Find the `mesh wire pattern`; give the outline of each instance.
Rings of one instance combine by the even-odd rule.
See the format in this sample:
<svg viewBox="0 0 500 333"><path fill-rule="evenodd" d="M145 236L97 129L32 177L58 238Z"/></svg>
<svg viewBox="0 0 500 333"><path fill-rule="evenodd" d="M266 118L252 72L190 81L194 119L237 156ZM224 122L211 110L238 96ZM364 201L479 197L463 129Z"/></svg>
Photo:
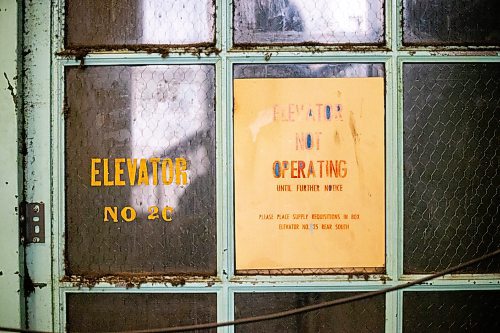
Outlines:
<svg viewBox="0 0 500 333"><path fill-rule="evenodd" d="M403 72L404 103L404 273L431 273L453 266L495 250L500 242L499 208L500 204L499 145L500 97L500 64L472 64L454 63L432 64L406 63ZM500 260L496 258L465 270L469 273L500 273Z"/></svg>
<svg viewBox="0 0 500 333"><path fill-rule="evenodd" d="M500 46L500 20L498 20L498 14L500 10L500 3L495 0L457 0L453 1L441 0L403 0L403 44L408 45L428 45L432 46L445 45L453 46L468 45Z"/></svg>
<svg viewBox="0 0 500 333"><path fill-rule="evenodd" d="M217 317L217 297L215 293L202 293L198 294L186 293L163 293L159 294L149 293L68 293L67 298L67 331L72 332L102 332L156 329L179 325L198 324L215 321ZM215 328L210 330L199 330L195 332L217 332Z"/></svg>
<svg viewBox="0 0 500 333"><path fill-rule="evenodd" d="M380 77L384 77L384 65L379 63L363 64L364 63L349 64L320 63L316 64L235 64L233 70L235 79L250 78L330 78Z"/></svg>
<svg viewBox="0 0 500 333"><path fill-rule="evenodd" d="M385 70L384 64L376 63L347 63L343 64L335 63L320 63L318 64L236 64L233 68L233 75L235 79L256 78L345 78L368 77L384 77ZM262 269L240 270L235 271L237 275L332 275L336 274L349 275L357 275L366 277L370 274L381 274L385 273L385 268L375 267L354 267L332 268L297 268L292 267L284 269Z"/></svg>
<svg viewBox="0 0 500 333"><path fill-rule="evenodd" d="M500 320L498 314L500 311L500 290L491 291L474 291L410 292L403 292L403 331L406 333L430 332L428 333L441 332L496 332L500 331Z"/></svg>
<svg viewBox="0 0 500 333"><path fill-rule="evenodd" d="M66 0L66 27L65 46L70 49L79 47L102 48L125 48L140 45L175 45L214 44L215 36L215 8L213 0L186 0L180 1L168 0Z"/></svg>
<svg viewBox="0 0 500 333"><path fill-rule="evenodd" d="M382 44L384 40L384 0L371 1L365 0L312 1L302 0L239 0L234 2L234 41L236 45L253 44L269 45L284 44L370 44Z"/></svg>
<svg viewBox="0 0 500 333"><path fill-rule="evenodd" d="M216 275L216 190L215 167L215 68L211 65L167 65L163 66L108 66L88 67L84 69L70 68L66 70L65 147L66 231L66 275L94 276L134 274L152 275L164 274ZM109 174L112 182L117 181L114 164L120 157L136 164L135 174L129 162L122 163L122 181L126 182L124 186L104 186L104 160L109 159ZM178 157L186 161L186 181L178 184L170 174ZM145 160L149 163L146 178L150 184L139 184L140 164L132 159ZM125 206L133 208L137 216L129 223L120 213ZM101 159L95 166L99 173L93 177L100 182L100 186L91 186L92 159ZM117 222L108 214L108 222L104 221L106 207L118 207ZM172 167L158 163L156 185L154 168L149 161L153 158L172 163ZM149 219L152 206L158 207L158 219ZM167 212L167 222L162 215L165 207L174 208L172 213ZM170 184L163 182L164 177L171 180ZM130 210L125 216L131 217Z"/></svg>
<svg viewBox="0 0 500 333"><path fill-rule="evenodd" d="M240 333L245 332L332 332L384 332L385 322L385 297L381 295L373 298L316 311L263 322L236 326L235 331ZM284 292L262 293L257 292L253 293L235 293L235 319L287 310L291 309L352 296L358 294L350 292L338 292L334 293L324 292Z"/></svg>

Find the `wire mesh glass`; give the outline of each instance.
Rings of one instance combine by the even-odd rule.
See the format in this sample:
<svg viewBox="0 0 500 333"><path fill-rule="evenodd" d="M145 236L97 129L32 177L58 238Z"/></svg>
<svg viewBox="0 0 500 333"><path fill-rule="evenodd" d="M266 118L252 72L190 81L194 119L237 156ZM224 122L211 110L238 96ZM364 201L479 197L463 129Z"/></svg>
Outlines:
<svg viewBox="0 0 500 333"><path fill-rule="evenodd" d="M479 290L473 291L470 290L466 291L441 291L403 292L403 331L406 333L414 333L427 332L431 333L438 332L496 332L500 331L500 320L498 315L500 312L500 291L496 290Z"/></svg>
<svg viewBox="0 0 500 333"><path fill-rule="evenodd" d="M233 68L233 75L234 79L273 78L353 78L378 77L385 77L385 71L384 64L378 63L329 63L307 64L285 64L236 64ZM305 268L293 267L274 269L257 268L253 269L237 269L235 274L242 275L327 275L340 274L349 275L356 274L358 277L369 278L370 274L382 274L386 271L385 266L381 267L350 267L324 268ZM235 153L248 149L248 147L235 147Z"/></svg>
<svg viewBox="0 0 500 333"><path fill-rule="evenodd" d="M404 110L404 273L429 273L439 271L496 250L500 242L500 226L499 222L500 192L499 158L500 150L499 134L500 108L500 63L477 63L473 64L453 63L430 64L408 63L403 67ZM500 259L496 258L468 268L462 272L479 273L489 273L500 272Z"/></svg>
<svg viewBox="0 0 500 333"><path fill-rule="evenodd" d="M215 293L163 293L159 294L147 293L69 293L67 295L66 308L67 328L68 332L110 332L155 329L163 329L174 326L201 324L209 322L215 322L217 318L217 297ZM209 330L200 330L195 332L217 332L216 328Z"/></svg>
<svg viewBox="0 0 500 333"><path fill-rule="evenodd" d="M214 2L210 0L186 0L180 1L166 0L69 0L66 3L66 48L124 48L150 44L169 45L213 44L215 33L215 9Z"/></svg>
<svg viewBox="0 0 500 333"><path fill-rule="evenodd" d="M243 46L251 44L275 45L284 44L314 45L329 44L357 44L378 45L384 43L384 0L378 0L371 1L365 0L338 0L334 1L324 0L319 1L297 0L235 0L234 5L234 44Z"/></svg>
<svg viewBox="0 0 500 333"><path fill-rule="evenodd" d="M317 333L322 332L385 332L385 297L381 295L376 297L346 304L273 320L236 326L235 331L239 333L246 332L313 332ZM235 319L261 315L283 311L340 299L356 295L358 293L346 292L327 293L323 292L287 292L257 293L235 293Z"/></svg>
<svg viewBox="0 0 500 333"><path fill-rule="evenodd" d="M215 68L211 65L168 65L164 66L110 66L78 68L69 68L66 73L65 139L66 239L66 275L102 276L112 274L137 274L141 275L170 274L214 275L216 270L216 202L215 151Z"/></svg>
<svg viewBox="0 0 500 333"><path fill-rule="evenodd" d="M496 0L457 0L453 1L443 0L403 0L403 44L408 45L426 45L430 46L445 45L461 45L465 46L478 45L488 46L493 45L500 46L500 22L499 18L500 2Z"/></svg>

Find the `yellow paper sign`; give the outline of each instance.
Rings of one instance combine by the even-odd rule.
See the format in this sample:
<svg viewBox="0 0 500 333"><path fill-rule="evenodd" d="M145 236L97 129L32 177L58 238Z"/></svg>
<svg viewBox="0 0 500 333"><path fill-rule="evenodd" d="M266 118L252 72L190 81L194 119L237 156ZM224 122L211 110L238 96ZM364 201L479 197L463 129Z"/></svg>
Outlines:
<svg viewBox="0 0 500 333"><path fill-rule="evenodd" d="M234 84L234 141L236 270L268 269L323 268L380 268L385 266L384 93L384 78L294 78L290 79L235 79Z"/></svg>

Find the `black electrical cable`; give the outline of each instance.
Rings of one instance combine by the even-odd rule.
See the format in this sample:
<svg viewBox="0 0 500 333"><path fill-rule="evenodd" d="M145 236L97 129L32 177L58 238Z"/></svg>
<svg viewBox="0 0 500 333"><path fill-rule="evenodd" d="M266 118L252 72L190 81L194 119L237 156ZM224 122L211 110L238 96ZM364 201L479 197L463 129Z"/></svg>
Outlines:
<svg viewBox="0 0 500 333"><path fill-rule="evenodd" d="M471 260L461 264L410 282L375 291L363 293L358 295L308 306L270 314L238 319L232 321L190 325L158 329L137 330L114 332L117 333L151 333L174 332L181 332L214 328L225 326L246 324L276 319L308 312L330 307L355 301L369 298L390 292L403 289L426 282L445 275L453 273L467 267L492 258L500 254L500 249L499 249L480 257ZM0 327L0 331L11 332L42 333L49 333L45 332L17 329Z"/></svg>

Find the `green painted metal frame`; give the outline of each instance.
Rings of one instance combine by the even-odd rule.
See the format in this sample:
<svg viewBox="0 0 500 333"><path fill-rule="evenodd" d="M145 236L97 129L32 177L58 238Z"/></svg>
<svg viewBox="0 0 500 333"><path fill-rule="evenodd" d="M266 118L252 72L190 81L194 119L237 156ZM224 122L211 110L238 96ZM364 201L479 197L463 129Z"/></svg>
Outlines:
<svg viewBox="0 0 500 333"><path fill-rule="evenodd" d="M34 174L27 182L38 186L28 196L34 200L45 200L50 218L51 238L41 251L29 251L30 273L35 274L37 281L50 283L46 293L35 293L30 299L34 313L28 313L31 328L59 331L65 329L66 294L92 292L116 293L120 292L143 293L217 293L218 321L234 319L234 294L240 292L303 292L310 291L325 292L370 291L400 284L420 277L416 275L403 275L402 264L403 175L402 124L402 64L406 62L500 62L499 54L491 50L480 51L474 56L456 55L456 48L444 49L441 53L434 50L404 48L401 43L401 1L385 0L386 18L385 22L386 48L354 47L352 51L344 51L334 47L319 47L314 54L299 47L287 47L281 51L264 47L247 50L234 50L231 37L232 25L231 1L217 0L216 44L221 54L197 57L184 53L171 53L166 59L157 54L135 53L93 53L85 56L85 66L168 64L214 64L216 69L216 132L217 182L217 251L218 275L214 278L189 281L183 286L174 287L155 284L144 284L138 289L128 289L101 282L91 289L60 281L64 274L64 120L62 115L64 96L64 67L80 65L80 61L53 54L63 48L64 16L64 0L50 1L45 0L37 3L26 15L35 15L36 10L51 18L49 22L40 20L28 21L28 45L43 45L28 66L39 69L34 75L24 100L34 103L44 111L37 115L33 114L27 120L31 129L40 128L32 133L41 139L37 147L29 150L29 155L43 162L43 167L32 165ZM349 278L341 275L291 276L235 276L234 271L233 143L232 104L233 64L245 63L329 63L383 63L385 68L386 86L386 121L385 125L386 157L386 274L372 276L366 281L361 277ZM486 275L460 275L439 279L423 286L412 287L411 290L465 290L500 289L499 274ZM386 332L402 332L402 291L386 294ZM49 172L51 181L40 182L38 177L47 177ZM219 328L219 332L234 332L231 328ZM32 96L29 91L40 91Z"/></svg>
<svg viewBox="0 0 500 333"><path fill-rule="evenodd" d="M45 233L51 236L51 226L49 222L53 205L51 199L51 155L50 151L51 135L51 100L52 94L50 82L52 78L51 67L52 60L51 47L51 10L50 1L43 0L24 5L23 43L21 51L23 64L23 98L27 153L25 157L25 200L29 202L44 202L46 218ZM27 269L32 282L37 286L27 299L27 310L26 317L29 327L33 329L48 330L52 329L52 311L53 293L52 272L53 238L48 236L45 243L30 244L25 247Z"/></svg>
<svg viewBox="0 0 500 333"><path fill-rule="evenodd" d="M24 199L22 187L23 182L22 163L22 157L19 153L20 142L19 123L23 119L20 112L21 106L21 100L20 96L22 89L20 74L22 69L17 50L20 44L20 33L21 9L18 3L13 0L0 2L0 30L2 34L0 41L0 152L1 165L0 186L0 254L0 326L25 327L25 309L24 294L22 289L24 273L24 251L20 244L19 213L19 203Z"/></svg>

